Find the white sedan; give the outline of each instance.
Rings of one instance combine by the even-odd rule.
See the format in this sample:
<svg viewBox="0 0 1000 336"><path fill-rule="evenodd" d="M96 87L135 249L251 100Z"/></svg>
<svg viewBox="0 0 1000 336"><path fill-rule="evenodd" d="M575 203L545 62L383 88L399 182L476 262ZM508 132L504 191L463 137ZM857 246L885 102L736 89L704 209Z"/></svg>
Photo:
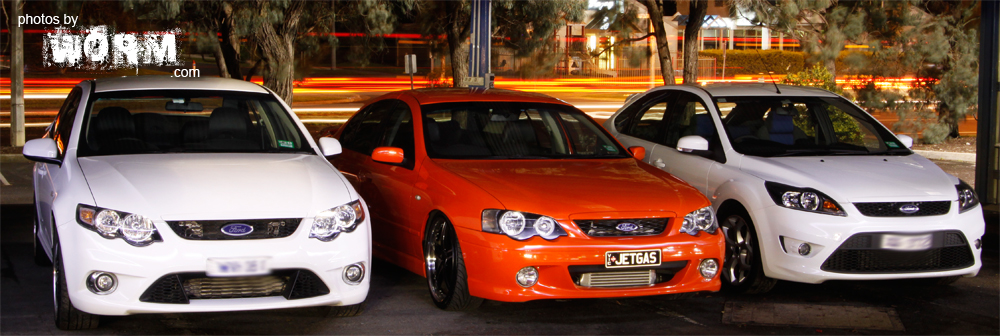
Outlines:
<svg viewBox="0 0 1000 336"><path fill-rule="evenodd" d="M936 284L947 284L963 276L976 276L981 266L981 241L985 228L982 210L971 187L910 150L913 139L904 135L896 136L859 107L831 92L812 88L767 84L720 85L703 87L685 86L658 87L633 97L603 125L625 146L644 146L647 162L684 180L710 197L727 239L727 254L722 272L724 288L739 292L757 293L769 291L778 279L806 283L819 283L829 280L862 280L920 278L937 278Z"/></svg>
<svg viewBox="0 0 1000 336"><path fill-rule="evenodd" d="M345 316L359 314L368 292L371 263L371 235L366 203L326 157L341 153L340 144L333 138L321 138L318 146L288 106L270 91L250 82L216 78L193 79L143 76L83 81L72 90L44 138L27 141L22 152L34 164L36 262L52 262L56 326L62 329L96 328L100 316L144 313L214 312L332 305L331 314Z"/></svg>

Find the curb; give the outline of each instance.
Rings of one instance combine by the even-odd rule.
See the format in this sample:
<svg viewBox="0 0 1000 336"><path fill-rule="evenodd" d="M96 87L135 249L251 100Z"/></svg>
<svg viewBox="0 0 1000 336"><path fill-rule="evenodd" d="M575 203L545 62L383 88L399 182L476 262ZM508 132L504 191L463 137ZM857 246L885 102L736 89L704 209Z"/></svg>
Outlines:
<svg viewBox="0 0 1000 336"><path fill-rule="evenodd" d="M928 159L937 160L955 161L976 164L976 154L972 153L943 152L934 151L917 150L913 150L913 152L924 157Z"/></svg>
<svg viewBox="0 0 1000 336"><path fill-rule="evenodd" d="M26 162L30 161L21 154L0 154L0 163Z"/></svg>

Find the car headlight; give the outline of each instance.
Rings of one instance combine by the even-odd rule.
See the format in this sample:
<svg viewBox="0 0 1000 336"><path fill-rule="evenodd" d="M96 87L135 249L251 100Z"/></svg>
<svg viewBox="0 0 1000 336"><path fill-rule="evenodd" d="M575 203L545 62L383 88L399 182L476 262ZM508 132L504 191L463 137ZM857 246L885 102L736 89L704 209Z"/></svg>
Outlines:
<svg viewBox="0 0 1000 336"><path fill-rule="evenodd" d="M142 215L80 204L77 210L77 220L82 226L95 232L108 239L121 238L133 246L145 246L162 240L151 219Z"/></svg>
<svg viewBox="0 0 1000 336"><path fill-rule="evenodd" d="M962 213L971 209L980 203L973 188L963 181L960 180L960 183L956 185L956 187L958 194L958 201L961 214Z"/></svg>
<svg viewBox="0 0 1000 336"><path fill-rule="evenodd" d="M841 216L847 216L846 212L830 197L814 189L794 187L774 182L765 182L765 187L773 201L778 205L783 207L810 212Z"/></svg>
<svg viewBox="0 0 1000 336"><path fill-rule="evenodd" d="M509 210L487 209L482 212L482 228L484 232L504 234L516 240L525 240L537 235L547 240L551 240L567 234L557 221L551 217L535 214Z"/></svg>
<svg viewBox="0 0 1000 336"><path fill-rule="evenodd" d="M364 221L365 215L365 211L359 199L349 203L323 211L316 215L311 228L309 237L318 239L322 241L331 241L344 232L348 233L353 231L357 228L358 224Z"/></svg>
<svg viewBox="0 0 1000 336"><path fill-rule="evenodd" d="M713 209L709 206L696 210L685 215L680 230L681 233L687 233L693 236L697 235L698 231L703 231L712 234L716 233L718 228L718 223Z"/></svg>

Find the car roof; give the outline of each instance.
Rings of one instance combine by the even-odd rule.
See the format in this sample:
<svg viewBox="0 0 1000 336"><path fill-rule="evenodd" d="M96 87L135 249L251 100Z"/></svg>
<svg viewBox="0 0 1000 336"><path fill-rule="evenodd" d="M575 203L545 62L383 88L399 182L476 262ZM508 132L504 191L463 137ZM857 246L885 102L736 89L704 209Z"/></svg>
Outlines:
<svg viewBox="0 0 1000 336"><path fill-rule="evenodd" d="M95 92L127 91L136 90L217 90L268 93L262 86L248 81L215 77L196 77L192 78L165 76L125 76L127 77L102 78L94 80Z"/></svg>
<svg viewBox="0 0 1000 336"><path fill-rule="evenodd" d="M803 96L838 97L838 95L823 89L805 86L801 86L767 83L722 83L706 85L702 88L715 97L734 96L778 96L782 95L789 96ZM780 94L777 93L776 88L780 89Z"/></svg>
<svg viewBox="0 0 1000 336"><path fill-rule="evenodd" d="M430 88L428 89L422 89L402 91L402 94L407 94L413 97L422 105L439 103L460 102L478 102L482 101L499 102L522 102L549 103L565 105L571 105L563 101L543 94L501 89L489 89L451 88Z"/></svg>

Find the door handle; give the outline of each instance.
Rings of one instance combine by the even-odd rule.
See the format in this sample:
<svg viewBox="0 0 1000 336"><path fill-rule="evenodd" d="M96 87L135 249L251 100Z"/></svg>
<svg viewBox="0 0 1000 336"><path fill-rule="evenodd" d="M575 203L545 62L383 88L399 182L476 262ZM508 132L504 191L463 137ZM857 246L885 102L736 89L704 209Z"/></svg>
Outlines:
<svg viewBox="0 0 1000 336"><path fill-rule="evenodd" d="M658 167L659 168L665 168L666 166L662 159L656 159L654 162L654 166Z"/></svg>

